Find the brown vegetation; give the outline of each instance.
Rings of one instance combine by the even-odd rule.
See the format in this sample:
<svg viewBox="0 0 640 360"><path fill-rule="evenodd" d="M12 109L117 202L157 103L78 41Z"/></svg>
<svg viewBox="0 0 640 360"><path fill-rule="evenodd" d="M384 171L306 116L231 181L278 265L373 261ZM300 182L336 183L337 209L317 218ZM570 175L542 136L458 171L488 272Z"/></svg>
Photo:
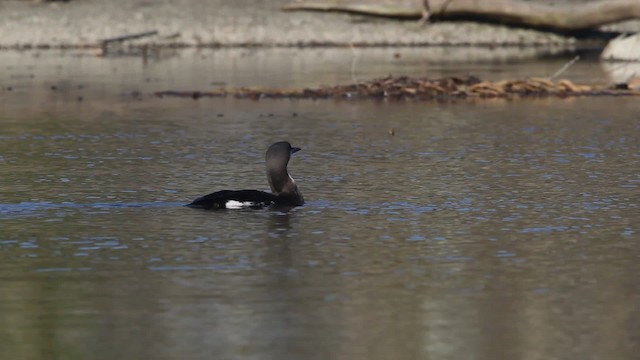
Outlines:
<svg viewBox="0 0 640 360"><path fill-rule="evenodd" d="M161 91L154 94L159 97L187 97L195 99L203 97L231 97L252 99L273 98L320 99L377 99L400 100L442 100L496 98L559 97L596 96L640 96L640 90L630 88L626 83L608 87L575 84L569 80L554 81L542 78L531 78L523 80L484 81L472 76L463 78L453 77L432 80L424 78L396 77L389 77L346 85L329 86L314 88L284 90L252 88L224 89L206 92L198 91Z"/></svg>

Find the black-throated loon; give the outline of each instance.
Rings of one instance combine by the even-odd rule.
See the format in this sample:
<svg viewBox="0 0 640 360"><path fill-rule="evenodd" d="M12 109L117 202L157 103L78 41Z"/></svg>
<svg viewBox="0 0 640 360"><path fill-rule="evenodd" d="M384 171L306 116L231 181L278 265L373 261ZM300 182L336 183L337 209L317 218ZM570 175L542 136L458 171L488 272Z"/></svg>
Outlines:
<svg viewBox="0 0 640 360"><path fill-rule="evenodd" d="M291 146L289 142L281 141L273 144L268 148L265 156L267 177L272 193L256 190L222 190L198 198L186 206L194 208L209 209L207 210L238 208L258 208L270 206L300 206L304 204L304 200L295 182L288 173L287 168L288 163L292 154L302 149Z"/></svg>

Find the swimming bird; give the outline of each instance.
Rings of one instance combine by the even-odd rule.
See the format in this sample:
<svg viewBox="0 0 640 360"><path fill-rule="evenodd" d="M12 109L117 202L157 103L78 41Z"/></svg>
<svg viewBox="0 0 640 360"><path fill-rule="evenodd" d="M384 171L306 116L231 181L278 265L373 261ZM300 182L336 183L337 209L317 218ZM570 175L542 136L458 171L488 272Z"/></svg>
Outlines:
<svg viewBox="0 0 640 360"><path fill-rule="evenodd" d="M222 190L198 198L186 206L194 208L198 208L211 210L220 209L245 208L259 208L271 206L283 206L287 207L300 206L304 204L304 199L292 177L288 173L287 166L292 154L302 150L297 147L292 147L290 143L285 141L281 141L273 144L267 149L265 157L267 178L271 189L271 193L257 190Z"/></svg>

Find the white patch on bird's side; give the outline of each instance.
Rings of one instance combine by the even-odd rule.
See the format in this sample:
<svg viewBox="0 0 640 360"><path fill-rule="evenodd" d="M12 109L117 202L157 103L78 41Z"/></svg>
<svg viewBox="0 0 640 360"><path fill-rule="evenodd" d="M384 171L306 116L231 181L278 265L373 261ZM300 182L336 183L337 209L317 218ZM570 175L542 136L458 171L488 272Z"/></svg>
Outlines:
<svg viewBox="0 0 640 360"><path fill-rule="evenodd" d="M247 201L243 202L234 200L230 200L225 203L225 207L228 209L240 209L253 206L256 204L253 202Z"/></svg>

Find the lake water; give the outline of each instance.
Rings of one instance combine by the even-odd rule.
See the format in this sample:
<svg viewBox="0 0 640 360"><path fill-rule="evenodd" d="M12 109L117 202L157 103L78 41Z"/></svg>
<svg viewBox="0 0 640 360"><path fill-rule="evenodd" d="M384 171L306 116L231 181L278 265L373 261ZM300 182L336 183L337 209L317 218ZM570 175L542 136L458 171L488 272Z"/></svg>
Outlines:
<svg viewBox="0 0 640 360"><path fill-rule="evenodd" d="M204 90L221 85L308 86L409 71L428 76L472 73L497 78L553 74L567 59L526 62L421 63L403 55L399 64L388 64L397 52L419 55L417 50L364 50L356 75L347 50L280 51L221 50L140 61L139 57L103 58L65 53L4 53L0 116L0 353L2 359L586 359L636 359L640 348L640 101L636 98L606 98L463 101L447 103L305 100L159 99L146 95L155 90ZM225 188L268 189L262 160L269 143L285 139L302 148L288 165L308 203L290 211L264 210L207 212L180 206L201 195ZM587 62L569 70L572 79L607 81L598 63ZM323 63L320 59L345 59L339 65Z"/></svg>

